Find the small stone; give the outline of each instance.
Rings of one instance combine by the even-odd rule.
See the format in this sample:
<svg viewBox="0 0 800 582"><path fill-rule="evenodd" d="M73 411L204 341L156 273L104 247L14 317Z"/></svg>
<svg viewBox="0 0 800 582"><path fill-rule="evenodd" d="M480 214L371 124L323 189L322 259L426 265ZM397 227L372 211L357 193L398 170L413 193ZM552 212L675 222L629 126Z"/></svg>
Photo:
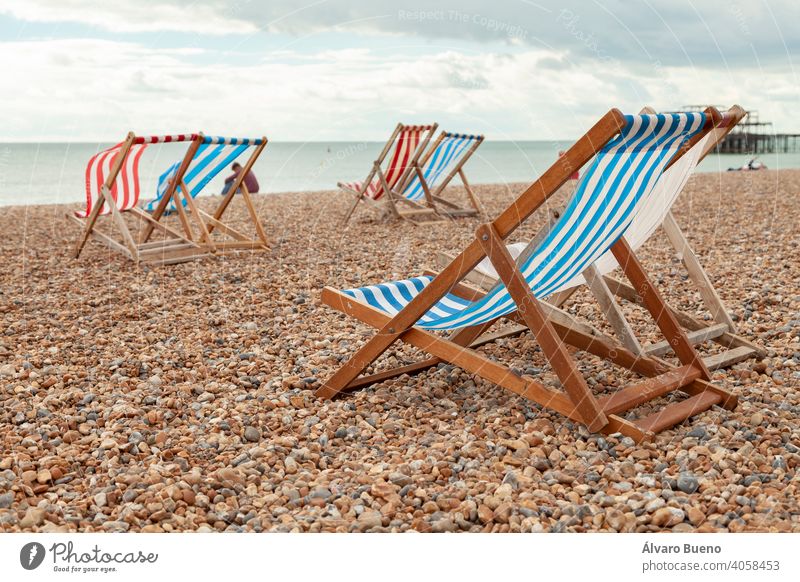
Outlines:
<svg viewBox="0 0 800 582"><path fill-rule="evenodd" d="M438 533L453 532L458 528L451 518L442 518L433 522L431 528L433 532Z"/></svg>
<svg viewBox="0 0 800 582"><path fill-rule="evenodd" d="M95 504L99 507L105 507L107 504L107 494L104 492L100 492L93 496Z"/></svg>
<svg viewBox="0 0 800 582"><path fill-rule="evenodd" d="M334 436L336 438L345 438L347 435L347 431L346 427L342 426L341 426L335 431Z"/></svg>
<svg viewBox="0 0 800 582"><path fill-rule="evenodd" d="M29 507L19 524L22 529L27 529L39 526L44 522L45 512L43 509L33 507Z"/></svg>
<svg viewBox="0 0 800 582"><path fill-rule="evenodd" d="M480 505L477 512L478 518L480 522L485 524L489 523L493 520L494 514L492 509L485 505Z"/></svg>
<svg viewBox="0 0 800 582"><path fill-rule="evenodd" d="M244 434L245 439L250 442L257 442L261 440L261 433L259 429L255 427L251 426L247 426L245 429Z"/></svg>
<svg viewBox="0 0 800 582"><path fill-rule="evenodd" d="M511 498L513 490L513 487L508 483L503 483L496 489L495 494L496 497L501 500L507 500Z"/></svg>
<svg viewBox="0 0 800 582"><path fill-rule="evenodd" d="M704 522L706 517L703 511L696 507L690 507L687 511L687 517L689 521L692 525L696 527L700 525Z"/></svg>
<svg viewBox="0 0 800 582"><path fill-rule="evenodd" d="M700 439L704 439L707 433L705 427L701 426L696 426L691 430L687 433L687 437L690 437Z"/></svg>
<svg viewBox="0 0 800 582"><path fill-rule="evenodd" d="M117 448L117 442L112 439L106 439L101 442L100 447L101 449L105 449L107 450Z"/></svg>
<svg viewBox="0 0 800 582"><path fill-rule="evenodd" d="M508 523L510 517L512 513L512 506L508 503L502 503L493 511L493 518L495 522L502 523Z"/></svg>
<svg viewBox="0 0 800 582"><path fill-rule="evenodd" d="M393 484L399 487L404 487L412 483L412 479L407 475L401 472L394 472L389 474L389 481Z"/></svg>
<svg viewBox="0 0 800 582"><path fill-rule="evenodd" d="M613 529L617 531L621 531L624 529L626 522L626 518L624 514L620 511L615 509L611 509L606 513L605 520L606 524Z"/></svg>
<svg viewBox="0 0 800 582"><path fill-rule="evenodd" d="M680 509L672 507L663 507L655 512L652 516L651 521L652 524L658 527L671 527L684 521L685 515L684 511Z"/></svg>
<svg viewBox="0 0 800 582"><path fill-rule="evenodd" d="M370 490L371 495L374 497L388 500L392 495L396 494L397 490L396 487L398 486L386 482L381 479L374 482Z"/></svg>
<svg viewBox="0 0 800 582"><path fill-rule="evenodd" d="M382 526L383 515L380 512L372 510L368 510L361 513L357 520L358 526L361 531L366 531L373 528Z"/></svg>
<svg viewBox="0 0 800 582"><path fill-rule="evenodd" d="M287 457L284 461L285 472L288 474L292 474L297 473L298 467L297 463L293 457Z"/></svg>
<svg viewBox="0 0 800 582"><path fill-rule="evenodd" d="M50 470L45 469L38 472L36 481L41 484L45 484L50 482L52 480L52 476Z"/></svg>
<svg viewBox="0 0 800 582"><path fill-rule="evenodd" d="M332 496L330 489L323 487L317 487L308 495L312 499L322 499L326 501Z"/></svg>
<svg viewBox="0 0 800 582"><path fill-rule="evenodd" d="M763 413L757 412L753 414L752 414L750 418L750 424L753 426L759 426L763 423L764 419Z"/></svg>
<svg viewBox="0 0 800 582"><path fill-rule="evenodd" d="M519 487L519 480L517 474L512 470L506 473L501 484L506 485L510 485L516 491Z"/></svg>
<svg viewBox="0 0 800 582"><path fill-rule="evenodd" d="M652 513L666 505L666 501L661 497L657 497L648 502L645 506L645 510L649 513Z"/></svg>
<svg viewBox="0 0 800 582"><path fill-rule="evenodd" d="M2 366L0 366L0 376L13 376L16 372L15 367L11 364L6 364Z"/></svg>
<svg viewBox="0 0 800 582"><path fill-rule="evenodd" d="M694 493L699 488L699 482L696 476L691 473L687 472L681 472L677 480L677 487L685 493L690 494Z"/></svg>
<svg viewBox="0 0 800 582"><path fill-rule="evenodd" d="M0 495L0 509L5 509L10 508L14 501L14 492L8 492Z"/></svg>

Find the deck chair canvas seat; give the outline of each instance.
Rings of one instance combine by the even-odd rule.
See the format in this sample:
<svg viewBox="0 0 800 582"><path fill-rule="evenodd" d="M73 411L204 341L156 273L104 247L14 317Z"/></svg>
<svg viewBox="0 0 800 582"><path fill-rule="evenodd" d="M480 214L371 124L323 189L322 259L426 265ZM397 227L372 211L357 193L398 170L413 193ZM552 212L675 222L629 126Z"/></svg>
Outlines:
<svg viewBox="0 0 800 582"><path fill-rule="evenodd" d="M375 202L383 200L388 206L394 216L400 217L396 204L405 204L420 210L418 205L404 199L399 201L394 189L397 185L405 183L410 173L427 146L438 125L407 125L399 123L375 161L365 180L354 182L340 182L336 185L344 191L355 196L354 202L345 216L343 222L347 223L360 202ZM388 157L388 164L383 167Z"/></svg>
<svg viewBox="0 0 800 582"><path fill-rule="evenodd" d="M680 324L687 330L691 342L698 344L707 341L715 342L724 348L718 353L706 356L703 361L710 370L726 367L751 357L763 357L766 350L736 334L736 328L722 301L671 213L671 208L685 185L685 180L671 178L678 175L674 166L666 171L656 188L664 192L654 192L647 204L642 206L626 234L626 239L634 250L640 248L660 226L686 268L689 278L699 288L701 297L714 321L708 325L687 314L674 310ZM636 353L660 356L671 351L669 345L662 342L641 346L615 297L639 304L639 298L630 286L609 274L619 267L611 252L607 252L589 271L575 278L571 287L548 300L555 306L560 308L580 286L586 284L596 299L615 333L628 349ZM696 144L676 164L688 164L694 167L717 146L745 114L741 108L733 107L725 115L723 124L718 125ZM472 281L485 288L495 285L499 275L485 258L476 268ZM535 242L506 245L510 255L516 260L527 252ZM549 227L545 227L532 241L543 235ZM448 255L442 254L439 262L444 263ZM654 113L650 108L645 108L642 113Z"/></svg>
<svg viewBox="0 0 800 582"><path fill-rule="evenodd" d="M266 138L228 138L192 134L143 137L129 133L125 141L99 153L88 161L86 180L86 209L67 216L81 225L82 231L73 255L78 258L90 235L137 262L172 264L200 258L225 250L268 249L268 244L264 230L243 180L267 143ZM145 205L145 211L138 207L141 192L138 168L143 151L151 144L186 142L188 146L183 158L169 167L159 178L155 199ZM212 213L206 213L194 199L212 179L248 149L253 150L230 190ZM224 223L222 217L238 190L244 200L256 235L251 237ZM97 227L97 218L109 214L121 240L100 231ZM138 237L134 237L123 215L132 216L140 225ZM164 218L169 213L175 213L179 220L174 227L166 224ZM228 240L219 240L211 236L215 230ZM159 238L151 240L157 230Z"/></svg>
<svg viewBox="0 0 800 582"><path fill-rule="evenodd" d="M722 119L721 114L624 115L612 109L494 221L480 226L473 242L438 274L341 291L326 286L321 297L325 303L376 328L378 332L316 392L326 398L402 374L418 372L447 361L584 424L592 431L619 432L641 441L717 404L731 409L736 403L735 395L709 382L710 374L649 278L624 237L639 207L649 199L664 171L673 165ZM621 345L583 331L578 327L549 317L540 300L563 289L610 249L668 342L674 347L682 366L675 367L654 358L635 354ZM534 336L564 388L553 389L479 353L477 339L502 317L524 324ZM575 172L590 161L566 210L530 256L516 264L503 242ZM649 378L602 397L593 395L567 347L567 343ZM406 342L431 355L427 360L358 378L396 340ZM500 276L501 283L484 294L462 284L463 279L487 256ZM620 414L678 390L689 397L640 419L623 418ZM681 179L687 179L692 164L683 164ZM445 339L434 331L450 333Z"/></svg>

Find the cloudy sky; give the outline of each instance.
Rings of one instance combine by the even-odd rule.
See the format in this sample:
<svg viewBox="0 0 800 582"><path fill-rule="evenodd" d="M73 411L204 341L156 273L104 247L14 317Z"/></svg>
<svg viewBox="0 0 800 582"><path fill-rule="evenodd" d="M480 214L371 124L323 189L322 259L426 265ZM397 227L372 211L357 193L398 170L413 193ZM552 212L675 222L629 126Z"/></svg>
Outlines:
<svg viewBox="0 0 800 582"><path fill-rule="evenodd" d="M774 122L777 131L800 131L800 3L796 0L534 0L119 0L99 2L84 0L0 0L0 89L4 96L0 141L112 141L132 128L140 134L202 130L208 133L270 136L273 140L382 140L395 122L437 122L451 130L484 133L495 139L550 139L575 137L611 106L634 112L646 104L665 111L689 104L739 104Z"/></svg>

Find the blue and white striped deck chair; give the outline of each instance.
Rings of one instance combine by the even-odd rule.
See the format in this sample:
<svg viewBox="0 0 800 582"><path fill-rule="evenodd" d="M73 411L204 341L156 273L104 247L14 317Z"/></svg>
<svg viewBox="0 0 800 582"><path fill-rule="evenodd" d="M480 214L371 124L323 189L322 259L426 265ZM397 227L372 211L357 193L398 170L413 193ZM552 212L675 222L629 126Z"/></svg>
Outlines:
<svg viewBox="0 0 800 582"><path fill-rule="evenodd" d="M428 149L400 189L401 196L407 200L434 208L438 214L450 216L472 216L483 212L466 178L463 167L484 140L484 135L459 134L443 131ZM457 174L460 178L473 208L462 208L453 202L442 197L442 192Z"/></svg>
<svg viewBox="0 0 800 582"><path fill-rule="evenodd" d="M640 441L716 404L735 407L736 396L708 382L710 374L623 237L638 209L654 191L664 171L713 128L716 117L698 113L647 115L624 115L612 109L494 221L478 228L476 239L436 277L423 276L341 291L328 287L323 290L323 302L380 330L316 392L318 396L330 398L344 390L353 389L400 375L417 372L446 361L584 424L592 431L620 432ZM673 367L654 358L638 357L620 345L612 345L550 319L538 301L563 288L610 248L667 340L673 345L682 367ZM481 345L480 336L501 318L522 321L531 330L564 390L555 389L480 354L470 345ZM578 169L587 166L568 207L538 247L524 262L516 265L503 242ZM651 378L601 397L593 395L566 346L565 342ZM433 356L420 362L358 378L398 338ZM484 294L459 283L486 256L490 257L503 283ZM691 397L633 422L619 414L679 388ZM446 338L435 332L450 332Z"/></svg>
<svg viewBox="0 0 800 582"><path fill-rule="evenodd" d="M202 140L189 165L183 174L183 182L186 186L190 195L194 198L207 186L210 181L222 171L229 167L246 151L250 148L261 144L261 139L213 137L209 136L203 136ZM182 162L178 161L173 164L159 176L157 187L156 197L146 203L145 210L152 213L168 189L170 182L178 171ZM176 211L174 201L170 201L165 214ZM188 203L184 198L181 202L185 208Z"/></svg>
<svg viewBox="0 0 800 582"><path fill-rule="evenodd" d="M183 159L169 166L159 177L156 192L156 198L146 203L144 209L153 215L143 232L141 242L146 243L163 216L172 212L180 213L183 228L189 241L194 241L195 236L186 214L188 209L199 231L199 243L213 253L221 249L241 250L246 249L269 248L266 235L243 181L267 143L267 138L245 138L210 136L196 133ZM250 149L250 154L226 195L211 214L204 211L193 201L212 180ZM253 238L221 222L222 216L237 192L241 194L245 202L257 236ZM210 236L215 229L234 240L215 242ZM176 206L176 199L182 203Z"/></svg>
<svg viewBox="0 0 800 582"><path fill-rule="evenodd" d="M671 209L688 180L689 174L683 166L695 167L720 144L747 113L740 107L735 105L723 113L715 127L700 140L663 174L648 200L637 207L637 212L625 235L626 240L635 252L660 228L686 268L687 278L694 282L700 297L711 317L708 324L687 313L680 313L679 321L690 332L689 337L699 345L707 341L717 343L719 348L703 359L710 371L723 368L753 356L764 356L766 352L763 348L738 335L735 324L712 282L672 214ZM633 353L659 355L670 351L669 345L661 341L642 347L612 290L624 297L624 289L616 278L603 282L599 276L607 276L619 266L612 252L608 251L593 263L589 272L573 277L572 285L548 297L548 303L560 308L584 283L595 297L616 337ZM499 278L487 257L478 265L469 280L487 289ZM518 261L524 261L529 252L536 250L537 242L548 231L547 226L529 243L519 242L507 246L510 254ZM444 253L440 253L440 262L452 260ZM640 113L656 113L652 109L646 108Z"/></svg>

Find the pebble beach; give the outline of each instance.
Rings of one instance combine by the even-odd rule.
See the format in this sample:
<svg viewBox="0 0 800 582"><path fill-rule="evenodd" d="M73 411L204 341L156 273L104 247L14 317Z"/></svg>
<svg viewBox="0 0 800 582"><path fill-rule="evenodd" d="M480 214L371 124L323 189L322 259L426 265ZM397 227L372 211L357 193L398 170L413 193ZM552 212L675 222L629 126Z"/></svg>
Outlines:
<svg viewBox="0 0 800 582"><path fill-rule="evenodd" d="M800 170L694 175L673 210L744 337L764 347L767 356L713 372L713 381L738 394L740 404L732 412L715 407L639 446L626 437L597 435L557 414L450 365L394 379L328 402L312 394L374 331L320 303L322 287L346 288L416 275L435 265L437 251L455 253L471 240L480 219L469 218L428 226L386 220L361 207L345 229L339 223L352 199L337 192L259 195L256 206L272 243L271 249L164 267L138 266L93 240L78 261L70 255L78 229L64 218L67 206L0 207L0 531L84 532L185 531L375 532L800 531L800 259ZM697 317L710 319L665 237L657 232L638 254L670 304ZM556 381L530 333L484 347L484 353L548 383ZM623 386L635 376L586 354L577 354L582 372L599 394ZM515 184L474 187L490 217L505 208L526 186ZM591 295L583 290L566 303L566 310L608 331ZM644 310L624 304L642 343L661 340ZM413 362L423 355L401 345L378 360L373 372ZM539 212L509 242L530 238L546 220ZM237 203L228 216L247 233L246 210ZM699 350L712 354L717 348L706 343Z"/></svg>

